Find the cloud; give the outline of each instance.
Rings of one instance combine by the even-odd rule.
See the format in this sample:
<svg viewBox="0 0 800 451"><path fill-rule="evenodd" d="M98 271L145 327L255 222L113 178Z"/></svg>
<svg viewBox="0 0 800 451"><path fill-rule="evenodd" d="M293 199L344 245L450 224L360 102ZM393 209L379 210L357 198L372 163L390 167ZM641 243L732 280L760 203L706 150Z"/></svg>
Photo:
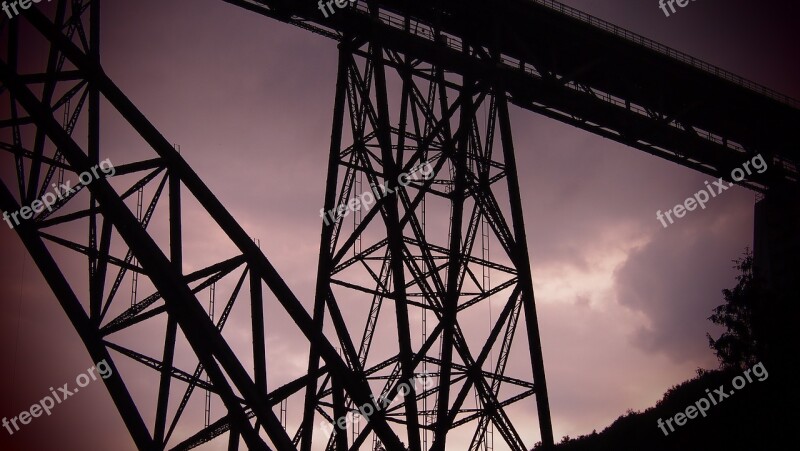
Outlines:
<svg viewBox="0 0 800 451"><path fill-rule="evenodd" d="M704 359L709 353L705 338L705 332L716 330L707 319L713 308L723 303L721 290L734 284L735 271L731 267L731 261L742 254L753 233L742 226L752 214L752 203L748 203L744 192L737 194L732 193L726 198L718 198L712 214L699 213L685 218L666 229L662 229L647 245L633 252L615 274L615 284L620 304L643 314L649 320L632 335L631 341L634 346L647 351L667 354L674 362Z"/></svg>

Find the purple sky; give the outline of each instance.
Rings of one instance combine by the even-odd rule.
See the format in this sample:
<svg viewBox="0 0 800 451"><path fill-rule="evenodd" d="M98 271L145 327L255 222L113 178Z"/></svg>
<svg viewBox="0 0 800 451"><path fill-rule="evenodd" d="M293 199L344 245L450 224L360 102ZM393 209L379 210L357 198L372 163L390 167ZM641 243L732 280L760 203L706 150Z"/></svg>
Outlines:
<svg viewBox="0 0 800 451"><path fill-rule="evenodd" d="M716 366L704 333L720 333L706 319L722 299L720 289L735 285L731 263L752 243L754 193L735 187L664 230L654 212L670 208L703 187L706 176L515 107L512 118L555 435L576 435L602 429L628 409L642 409L654 404L669 387L693 376L696 368ZM180 143L184 157L251 236L261 239L262 249L309 310L313 296L332 109L337 53L335 42L213 0L139 1L109 1L103 5L103 61L108 74L171 142ZM565 3L799 99L800 64L796 58L798 5L794 2L771 2L700 0L666 18L653 0L578 0ZM0 226L0 297L0 338L5 350L0 356L0 416L13 416L47 394L50 388L72 380L92 365L83 345L14 232ZM0 429L0 450L49 449L56 444L65 451L92 449L135 449L105 389L95 382L45 418L39 418L11 438ZM230 255L230 249L218 247L208 220L187 204L184 219L188 271ZM118 166L146 154L143 143L109 113L102 138L104 149ZM287 378L303 372L306 359L292 355L297 333L270 333L268 358L284 363ZM153 393L152 381L131 380L133 394ZM3 155L0 170L7 181L10 159ZM231 342L246 345L245 337L230 336ZM272 318L273 330L281 330L280 318Z"/></svg>

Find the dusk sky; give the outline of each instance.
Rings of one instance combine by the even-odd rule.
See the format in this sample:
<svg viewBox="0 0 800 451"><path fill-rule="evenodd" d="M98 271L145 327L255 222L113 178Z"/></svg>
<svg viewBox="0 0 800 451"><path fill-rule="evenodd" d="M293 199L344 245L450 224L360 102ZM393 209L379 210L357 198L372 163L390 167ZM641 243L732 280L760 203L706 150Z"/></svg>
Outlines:
<svg viewBox="0 0 800 451"><path fill-rule="evenodd" d="M665 229L656 218L656 210L668 210L703 187L711 177L513 106L511 115L554 430L556 439L602 430L628 409L641 410L654 405L670 387L694 376L697 368L713 368L718 365L705 336L721 332L706 319L723 300L720 290L736 285L732 262L752 245L754 192L734 187ZM106 72L169 141L181 145L181 154L250 235L260 240L262 249L309 312L313 302L334 95L337 53L336 42L216 0L111 0L103 3L102 60ZM567 4L795 98L800 98L800 63L797 58L799 4L791 1L698 0L666 18L655 0L567 0ZM93 365L87 351L14 231L0 226L0 369L0 417L12 417ZM0 429L0 451L136 449L105 388L98 382L11 437ZM218 245L220 232L188 201L183 216L187 272L231 255L230 248ZM304 338L271 317L268 329L268 364L286 368L274 381L279 384L305 371ZM109 121L100 138L104 151L117 166L153 153L105 106ZM131 391L155 403L153 380L128 380ZM0 177L13 181L13 160L4 153L0 159ZM518 426L532 447L539 431ZM247 346L247 337L230 336L231 342ZM222 442L201 449L226 449ZM536 425L535 409L530 410L530 425ZM460 450L457 440L447 449Z"/></svg>

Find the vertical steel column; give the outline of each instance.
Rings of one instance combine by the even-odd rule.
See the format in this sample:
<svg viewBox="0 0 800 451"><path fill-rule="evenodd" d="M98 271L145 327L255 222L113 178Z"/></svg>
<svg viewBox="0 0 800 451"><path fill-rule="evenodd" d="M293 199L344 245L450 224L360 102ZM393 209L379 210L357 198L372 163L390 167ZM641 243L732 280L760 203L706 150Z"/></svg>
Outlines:
<svg viewBox="0 0 800 451"><path fill-rule="evenodd" d="M264 310L261 278L252 272L250 273L251 310L254 368L254 378L256 387L265 394L267 393L267 372L264 317Z"/></svg>
<svg viewBox="0 0 800 451"><path fill-rule="evenodd" d="M350 57L349 49L344 41L339 47L339 54L330 147L329 151L326 184L323 213L326 217L322 225L313 314L313 327L321 333L323 329L326 299L328 295L330 283L332 242L336 222L327 220L327 212L335 208L341 143L344 124L345 104L349 69L348 64ZM311 451L314 418L317 401L317 378L310 377L306 388L302 427L301 451ZM318 374L320 355L316 343L311 340L308 369L308 375Z"/></svg>
<svg viewBox="0 0 800 451"><path fill-rule="evenodd" d="M519 273L529 346L534 382L536 386L536 396L539 424L542 437L542 442L546 450L553 447L553 434L543 359L541 341L538 326L538 319L536 311L528 250L517 169L507 101L504 93L497 96L499 118L503 151L506 167L507 181L511 206L511 213L516 245L515 251L516 263Z"/></svg>
<svg viewBox="0 0 800 451"><path fill-rule="evenodd" d="M386 217L386 230L390 255L389 254L396 310L399 342L399 355L402 381L406 382L413 379L413 354L408 312L403 249L403 231L398 208L399 194L387 197L384 205ZM398 166L403 160L402 156L409 91L408 77L404 76L401 106L397 156L392 154L392 142L385 69L383 61L383 50L381 46L372 45L372 60L375 70L378 130L376 132L380 145L384 171L383 178L391 182L390 189L398 188L398 178L402 172ZM417 413L416 392L413 384L408 384L410 389L404 396L406 423L410 451L420 451L419 418Z"/></svg>
<svg viewBox="0 0 800 451"><path fill-rule="evenodd" d="M455 339L459 293L459 277L463 263L461 252L464 208L466 188L467 154L467 142L469 135L466 131L470 129L471 124L472 96L469 92L471 87L464 79L461 96L463 100L460 111L459 126L453 138L455 149L452 149L452 160L455 167L455 176L453 188L449 195L452 208L452 213L446 290L441 321L443 325L443 338L441 364L440 389L437 408L435 435L432 451L444 451L449 430L449 417L452 361ZM440 86L441 94L442 110L445 110L447 103L444 84L444 75L440 74L441 82Z"/></svg>
<svg viewBox="0 0 800 451"><path fill-rule="evenodd" d="M228 451L239 451L239 443L240 435L236 427L232 426L229 433Z"/></svg>
<svg viewBox="0 0 800 451"><path fill-rule="evenodd" d="M90 286L95 290L90 296L90 317L99 318L102 295L102 280L99 276L104 275L104 271L98 272L98 265L102 265L105 269L105 263L98 262L97 251L97 213L92 213L89 218L90 222L89 229L89 244L95 252L94 256L90 256ZM95 164L99 162L100 150L100 92L95 86L87 86L89 99L88 112L88 144L87 148L89 159ZM89 19L90 37L89 58L100 66L100 7L101 1L91 1ZM90 202L93 209L97 207L96 202L92 194ZM73 2L73 9L77 9L77 4Z"/></svg>
<svg viewBox="0 0 800 451"><path fill-rule="evenodd" d="M167 321L161 376L159 388L154 436L155 441L160 445L160 449L164 449L165 445L164 440L172 375L171 372L174 361L178 322L171 315ZM180 181L176 174L168 173L170 236L170 259L175 269L179 274L183 274L182 229Z"/></svg>

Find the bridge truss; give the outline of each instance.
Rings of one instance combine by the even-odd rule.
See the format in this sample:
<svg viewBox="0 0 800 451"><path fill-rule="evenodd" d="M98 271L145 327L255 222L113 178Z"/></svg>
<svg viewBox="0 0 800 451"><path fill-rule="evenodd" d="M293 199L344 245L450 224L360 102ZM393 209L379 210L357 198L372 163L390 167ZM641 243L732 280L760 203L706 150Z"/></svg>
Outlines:
<svg viewBox="0 0 800 451"><path fill-rule="evenodd" d="M99 114L102 101L146 142L150 156L116 166L114 174L65 195L51 208L20 224L18 233L96 362L106 360L115 372L105 383L139 449L189 449L226 436L232 450L243 440L248 449L311 449L313 443L326 442L327 449L405 449L445 449L447 436L454 430L471 430L470 449L493 449L495 433L508 449L526 451L525 439L507 409L535 397L545 442L551 441L549 413L506 100L493 87L473 79L461 79L432 65L368 44L341 47L326 205L329 210L368 189L378 198L373 209L353 213L353 225L343 218L325 223L313 315L309 315L258 247L169 143L104 73L99 63L99 2L60 1L52 19L32 9L25 18L50 47L42 61L22 61L19 53L21 30L18 20L5 24L8 45L0 64L3 92L9 103L2 148L14 158L15 174L4 174L0 195L3 211L16 211L107 158L98 141L108 109ZM264 316L281 307L309 342L309 374L277 387L268 386ZM198 204L216 224L233 254L187 273L197 262L184 262L182 204ZM150 407L131 392L125 369L132 361L153 373L156 402ZM226 322L238 310L250 311L252 350L233 349L226 336ZM381 397L389 406L359 421L326 437L318 421L336 422ZM514 338L525 341L527 372L506 374ZM390 356L369 355L373 338L397 337L398 349ZM395 124L389 111L391 73L400 84L400 120ZM363 309L367 325L354 332L346 323L341 307ZM461 317L487 318L491 319L482 338L465 332ZM303 409L302 424L290 432L283 415L291 402ZM186 412L197 398L205 399L205 422L194 426ZM397 182L401 174L418 171L424 162L433 172L403 188ZM156 354L142 343L141 337L162 337L163 346ZM211 415L211 403L224 405L224 415ZM509 198L510 223L498 199ZM501 251L493 260L488 251L493 245ZM224 299L216 303L216 293L228 290ZM351 144L341 145L347 127ZM152 230L166 231L167 241ZM324 330L326 315L333 330Z"/></svg>
<svg viewBox="0 0 800 451"><path fill-rule="evenodd" d="M99 140L109 114L121 119L141 140L148 155L116 166L116 173L64 197L52 208L24 221L16 230L95 361L107 360L115 371L105 384L139 450L191 449L215 440L227 440L229 449L302 449L444 450L458 433L472 450L527 450L538 438L546 447L554 443L508 107L510 102L702 171L720 176L766 144L783 141L756 133L732 139L686 112L661 111L608 90L602 91L577 74L564 78L540 59L527 60L501 46L500 21L490 22L495 44L486 43L487 36L453 35L450 15L441 13L424 24L406 15L389 14L375 2L359 2L357 7L321 27L311 2L228 1L338 40L339 56L324 211L331 211L372 193L375 205L323 223L315 295L310 313L282 279L270 261L170 143L109 78L100 65L100 0L59 0L49 18L33 7L17 20L2 22L0 74L4 110L0 126L0 147L14 162L13 172L0 174L0 209L15 212L108 157ZM271 382L277 370L267 363L266 316L285 316L308 345L307 374L278 385ZM215 245L230 252L224 260L185 261L183 211L185 204L196 205L215 226ZM796 154L774 146L768 154L779 167L750 188L796 180ZM143 401L130 390L132 363L151 376L154 402ZM227 321L238 314L248 316L248 350L233 345ZM36 36L47 49L38 59L20 53L21 35ZM789 106L773 96L768 99L772 114L780 115ZM199 423L187 412L202 400L206 417ZM352 413L385 402L387 407L353 420ZM287 425L286 410L301 410L300 424ZM424 167L432 169L428 177L400 179ZM154 350L139 339L157 337L162 346ZM676 153L678 145L698 149L693 155ZM539 424L526 420L535 409ZM376 338L392 345L373 347Z"/></svg>

